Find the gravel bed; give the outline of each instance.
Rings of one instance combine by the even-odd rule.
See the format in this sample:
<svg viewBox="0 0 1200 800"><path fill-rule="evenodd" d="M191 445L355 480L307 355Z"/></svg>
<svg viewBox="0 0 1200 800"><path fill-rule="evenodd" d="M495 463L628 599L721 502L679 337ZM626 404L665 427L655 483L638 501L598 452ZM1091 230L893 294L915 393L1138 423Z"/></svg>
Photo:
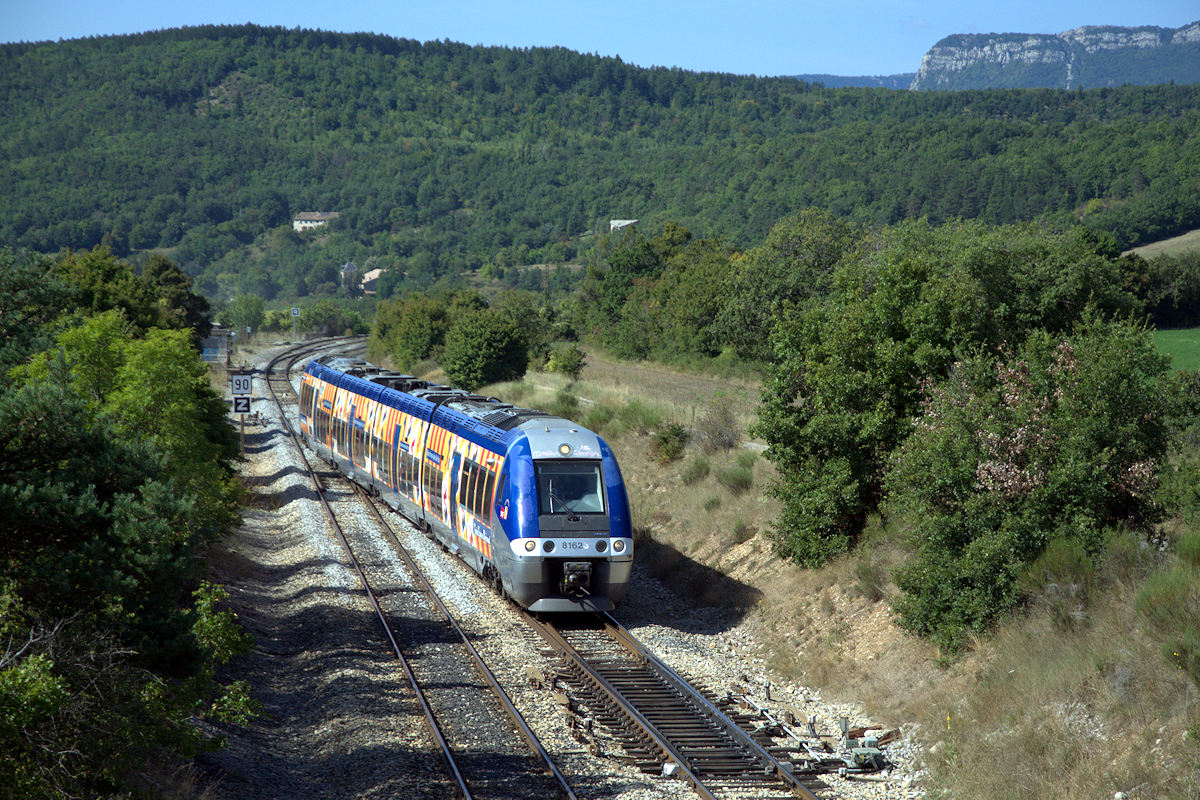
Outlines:
<svg viewBox="0 0 1200 800"><path fill-rule="evenodd" d="M327 529L316 496L274 412L258 401L267 425L247 427L243 473L255 494L238 533L211 553L212 577L227 586L231 606L256 642L252 652L231 662L222 679L247 681L264 714L247 728L223 726L213 729L227 738L227 748L198 758L198 765L213 782L207 796L243 800L281 800L285 798L436 798L453 796L453 788L446 781L440 755L427 736L415 698L397 686L394 657L378 644L380 637L370 609Z"/></svg>
<svg viewBox="0 0 1200 800"><path fill-rule="evenodd" d="M214 553L215 578L230 588L232 606L258 642L253 654L237 659L224 678L248 680L267 715L248 728L223 728L230 747L200 759L215 780L213 798L453 797L410 691L380 636L377 623L340 548L328 530L294 448L287 440L276 411L257 401L266 425L248 430L244 473L255 488L255 502L237 536ZM549 687L532 685L528 666L550 675L553 660L515 612L464 565L396 515L389 516L398 534L580 797L631 800L695 797L683 781L644 774L621 761L618 746L599 729L585 735L578 718L557 701ZM856 705L824 703L818 693L767 674L755 640L741 617L690 605L635 566L632 587L615 616L680 674L718 695L735 690L782 717L786 706L816 717L819 733L835 734L839 717L849 717L852 727L870 724ZM882 783L823 776L831 788L822 796L871 800L924 798L915 748L904 738L883 749L895 768ZM411 578L388 544L366 550L369 563L391 577L387 603L406 614L417 614ZM447 683L475 682L474 668ZM436 647L422 654L431 664ZM256 379L256 397L266 392Z"/></svg>

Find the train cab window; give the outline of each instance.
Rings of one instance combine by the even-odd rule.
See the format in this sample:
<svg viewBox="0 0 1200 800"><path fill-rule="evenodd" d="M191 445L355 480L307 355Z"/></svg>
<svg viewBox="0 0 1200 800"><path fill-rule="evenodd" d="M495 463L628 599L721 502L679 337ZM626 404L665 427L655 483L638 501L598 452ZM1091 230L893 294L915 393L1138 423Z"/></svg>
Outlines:
<svg viewBox="0 0 1200 800"><path fill-rule="evenodd" d="M593 461L537 461L535 464L540 514L605 513L601 463Z"/></svg>

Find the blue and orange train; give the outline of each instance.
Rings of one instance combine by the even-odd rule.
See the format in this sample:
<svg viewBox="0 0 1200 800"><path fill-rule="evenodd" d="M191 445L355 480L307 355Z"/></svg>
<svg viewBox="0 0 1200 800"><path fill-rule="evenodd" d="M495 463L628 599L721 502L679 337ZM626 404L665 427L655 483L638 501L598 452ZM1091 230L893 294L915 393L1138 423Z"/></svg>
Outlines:
<svg viewBox="0 0 1200 800"><path fill-rule="evenodd" d="M427 532L521 606L537 612L610 611L625 595L632 565L633 543L628 498L612 449L597 435L566 419L386 370L359 359L326 355L307 364L300 392L299 424L303 439L322 457Z"/></svg>

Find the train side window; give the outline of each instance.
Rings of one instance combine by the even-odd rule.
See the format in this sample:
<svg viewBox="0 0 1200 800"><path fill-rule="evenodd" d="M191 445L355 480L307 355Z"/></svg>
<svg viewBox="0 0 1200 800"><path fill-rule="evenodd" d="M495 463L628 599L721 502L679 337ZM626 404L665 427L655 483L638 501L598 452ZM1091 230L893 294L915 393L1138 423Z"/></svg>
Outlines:
<svg viewBox="0 0 1200 800"><path fill-rule="evenodd" d="M384 461L385 469L389 485L395 486L396 482L395 478L394 461L394 449L393 445L390 441L385 443L385 450Z"/></svg>
<svg viewBox="0 0 1200 800"><path fill-rule="evenodd" d="M302 384L300 400L300 410L307 416L312 416L312 404L313 392L312 385L308 383Z"/></svg>
<svg viewBox="0 0 1200 800"><path fill-rule="evenodd" d="M429 500L430 507L440 518L443 514L444 504L442 496L442 476L440 468L427 459L424 471L424 487Z"/></svg>
<svg viewBox="0 0 1200 800"><path fill-rule="evenodd" d="M493 503L493 492L495 485L495 474L489 470L484 472L483 491L483 497L477 515L485 520L490 520L491 510Z"/></svg>

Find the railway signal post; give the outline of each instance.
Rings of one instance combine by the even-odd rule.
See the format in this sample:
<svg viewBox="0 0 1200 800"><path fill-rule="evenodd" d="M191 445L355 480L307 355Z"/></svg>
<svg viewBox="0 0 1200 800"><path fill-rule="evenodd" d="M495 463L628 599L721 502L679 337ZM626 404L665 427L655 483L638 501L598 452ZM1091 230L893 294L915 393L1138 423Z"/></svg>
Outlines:
<svg viewBox="0 0 1200 800"><path fill-rule="evenodd" d="M240 372L230 374L231 392L233 396L233 412L240 415L240 451L244 455L245 422L246 414L251 412L252 373Z"/></svg>

